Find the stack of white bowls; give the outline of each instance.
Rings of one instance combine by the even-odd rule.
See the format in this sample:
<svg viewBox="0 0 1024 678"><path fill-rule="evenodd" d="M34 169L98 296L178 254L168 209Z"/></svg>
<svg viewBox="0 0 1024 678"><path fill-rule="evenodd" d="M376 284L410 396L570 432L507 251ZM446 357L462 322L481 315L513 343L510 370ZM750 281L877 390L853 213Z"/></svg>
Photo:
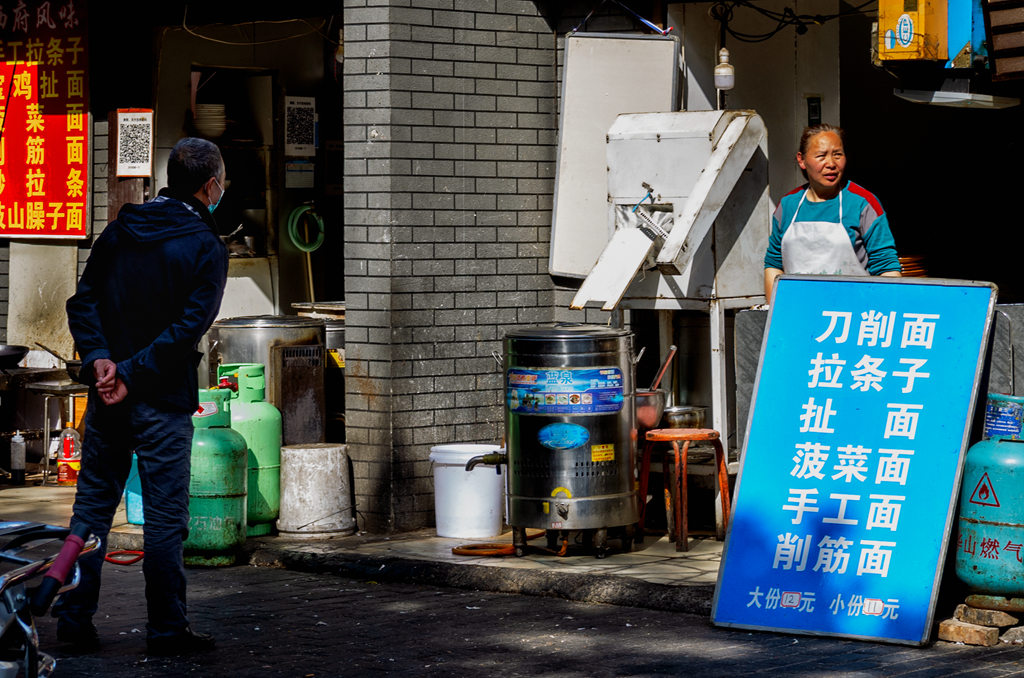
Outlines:
<svg viewBox="0 0 1024 678"><path fill-rule="evenodd" d="M202 136L210 138L216 138L223 134L226 128L225 105L208 103L206 104L196 104L194 108L194 123L197 130Z"/></svg>

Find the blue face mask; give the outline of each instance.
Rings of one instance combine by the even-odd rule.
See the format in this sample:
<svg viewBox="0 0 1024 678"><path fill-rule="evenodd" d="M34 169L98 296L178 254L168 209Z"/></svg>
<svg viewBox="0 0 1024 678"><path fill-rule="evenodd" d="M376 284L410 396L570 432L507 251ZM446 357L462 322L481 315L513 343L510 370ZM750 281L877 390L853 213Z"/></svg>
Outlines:
<svg viewBox="0 0 1024 678"><path fill-rule="evenodd" d="M225 190L215 178L214 180L221 192L216 202L208 205L209 212L213 213L219 205L224 195Z"/></svg>

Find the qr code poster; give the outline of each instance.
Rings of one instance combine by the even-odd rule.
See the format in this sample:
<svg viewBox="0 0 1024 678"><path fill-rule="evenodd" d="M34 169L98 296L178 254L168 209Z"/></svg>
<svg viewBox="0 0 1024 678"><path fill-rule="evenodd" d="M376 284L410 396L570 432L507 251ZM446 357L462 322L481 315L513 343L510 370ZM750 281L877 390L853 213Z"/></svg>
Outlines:
<svg viewBox="0 0 1024 678"><path fill-rule="evenodd" d="M285 156L315 156L316 144L316 122L315 99L311 97L286 97L285 106L286 110L285 141Z"/></svg>
<svg viewBox="0 0 1024 678"><path fill-rule="evenodd" d="M151 177L153 162L153 111L148 109L117 110L117 152L116 177Z"/></svg>

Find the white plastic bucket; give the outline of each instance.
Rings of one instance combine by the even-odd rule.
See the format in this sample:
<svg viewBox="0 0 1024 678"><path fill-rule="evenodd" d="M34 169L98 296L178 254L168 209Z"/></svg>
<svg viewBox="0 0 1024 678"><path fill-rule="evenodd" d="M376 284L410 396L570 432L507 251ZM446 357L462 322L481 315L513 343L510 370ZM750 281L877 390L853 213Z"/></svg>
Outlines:
<svg viewBox="0 0 1024 678"><path fill-rule="evenodd" d="M435 517L437 535L441 537L468 538L485 538L500 535L503 519L505 469L498 475L494 466L479 465L469 472L465 470L466 463L474 457L500 451L500 446L480 444L452 444L432 447L429 458L434 464Z"/></svg>

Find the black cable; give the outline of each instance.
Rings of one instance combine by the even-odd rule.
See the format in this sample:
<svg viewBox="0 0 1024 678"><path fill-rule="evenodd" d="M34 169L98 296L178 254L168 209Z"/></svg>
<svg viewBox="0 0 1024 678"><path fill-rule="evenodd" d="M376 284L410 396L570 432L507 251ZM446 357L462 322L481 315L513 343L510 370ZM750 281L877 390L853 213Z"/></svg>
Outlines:
<svg viewBox="0 0 1024 678"><path fill-rule="evenodd" d="M773 37L786 28L794 26L798 34L806 33L809 25L821 25L833 19L856 14L868 14L863 9L878 0L867 0L849 9L832 14L824 15L796 14L792 8L787 7L781 13L759 6L750 0L723 0L714 4L709 11L710 16L721 24L725 32L736 39L745 42L753 43L765 41ZM762 33L748 33L734 29L730 25L736 5L752 10L777 23L774 28Z"/></svg>
<svg viewBox="0 0 1024 678"><path fill-rule="evenodd" d="M720 48L725 46L728 23L732 17L732 7L724 2L716 2L709 10L709 16L715 21L719 22L719 46Z"/></svg>

